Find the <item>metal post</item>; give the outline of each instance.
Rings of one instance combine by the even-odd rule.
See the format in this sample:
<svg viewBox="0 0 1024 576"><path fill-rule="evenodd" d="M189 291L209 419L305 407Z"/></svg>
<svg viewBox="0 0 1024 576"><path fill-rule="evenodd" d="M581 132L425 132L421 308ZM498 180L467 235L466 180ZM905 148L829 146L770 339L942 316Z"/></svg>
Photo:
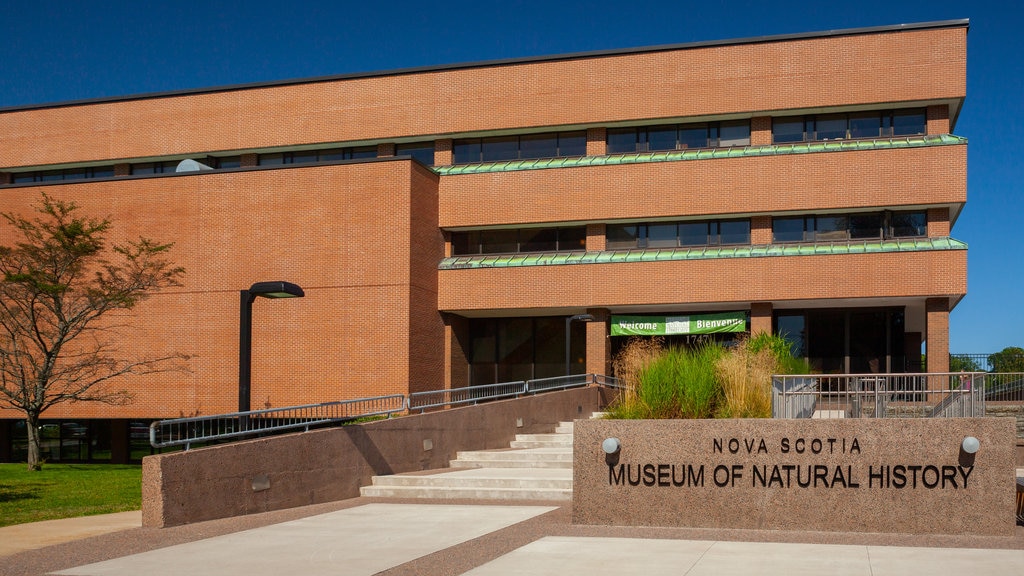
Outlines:
<svg viewBox="0 0 1024 576"><path fill-rule="evenodd" d="M250 412L251 380L252 307L255 296L248 290L240 290L240 317L239 364L238 412Z"/></svg>

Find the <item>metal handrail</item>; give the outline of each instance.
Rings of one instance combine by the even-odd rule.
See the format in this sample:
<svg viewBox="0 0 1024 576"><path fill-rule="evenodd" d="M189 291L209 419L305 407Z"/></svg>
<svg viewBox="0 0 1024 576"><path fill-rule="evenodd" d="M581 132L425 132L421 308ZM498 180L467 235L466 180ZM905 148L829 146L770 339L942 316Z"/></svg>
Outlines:
<svg viewBox="0 0 1024 576"><path fill-rule="evenodd" d="M618 389L624 388L615 377L595 374L578 375L510 382L376 397L281 408L153 421L150 427L150 444L157 448L184 445L187 450L194 444L300 429L349 421L365 417L384 416L458 406L593 385Z"/></svg>
<svg viewBox="0 0 1024 576"><path fill-rule="evenodd" d="M311 427L377 416L389 416L406 411L406 399L403 394L280 408L154 421L150 426L150 444L157 448L183 445L188 449L192 443L208 442L279 431L299 429L307 430Z"/></svg>

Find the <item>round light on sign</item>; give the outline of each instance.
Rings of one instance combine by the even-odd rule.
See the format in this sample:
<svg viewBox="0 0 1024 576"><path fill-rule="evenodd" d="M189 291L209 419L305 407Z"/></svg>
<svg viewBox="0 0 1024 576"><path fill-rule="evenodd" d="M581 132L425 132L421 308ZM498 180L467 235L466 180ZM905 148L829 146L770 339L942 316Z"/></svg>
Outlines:
<svg viewBox="0 0 1024 576"><path fill-rule="evenodd" d="M618 438L611 437L613 438L606 438L602 443L602 450L607 454L613 454L619 451L621 447L621 444Z"/></svg>
<svg viewBox="0 0 1024 576"><path fill-rule="evenodd" d="M970 454L974 454L978 451L980 447L980 443L978 439L972 436L969 436L963 439L962 445L962 449L965 453Z"/></svg>

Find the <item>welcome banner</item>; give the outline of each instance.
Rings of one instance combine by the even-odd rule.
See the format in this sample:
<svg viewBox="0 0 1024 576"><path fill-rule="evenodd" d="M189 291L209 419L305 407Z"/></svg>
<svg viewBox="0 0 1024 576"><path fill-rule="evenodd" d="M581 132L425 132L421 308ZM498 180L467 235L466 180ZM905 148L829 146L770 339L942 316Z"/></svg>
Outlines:
<svg viewBox="0 0 1024 576"><path fill-rule="evenodd" d="M746 331L747 312L742 311L711 314L694 314L683 316L612 316L611 323L611 336L649 336L672 335L687 335L742 332Z"/></svg>

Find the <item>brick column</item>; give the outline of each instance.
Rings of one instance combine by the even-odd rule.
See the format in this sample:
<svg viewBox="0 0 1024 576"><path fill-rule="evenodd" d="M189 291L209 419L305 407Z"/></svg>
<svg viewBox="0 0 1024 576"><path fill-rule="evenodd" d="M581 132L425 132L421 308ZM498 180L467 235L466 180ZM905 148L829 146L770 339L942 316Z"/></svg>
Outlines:
<svg viewBox="0 0 1024 576"><path fill-rule="evenodd" d="M602 251L606 249L606 225L602 223L586 225L586 251Z"/></svg>
<svg viewBox="0 0 1024 576"><path fill-rule="evenodd" d="M927 363L926 368L927 372L949 372L949 309L948 298L942 297L940 298L927 298L926 303L926 343ZM930 384L932 388L937 384L944 384L937 379Z"/></svg>
<svg viewBox="0 0 1024 576"><path fill-rule="evenodd" d="M751 129L750 140L752 146L767 145L772 143L772 135L771 131L772 125L772 121L771 117L764 116L762 117L755 117L751 118Z"/></svg>
<svg viewBox="0 0 1024 576"><path fill-rule="evenodd" d="M253 167L258 166L258 154L253 153L240 154L240 167Z"/></svg>
<svg viewBox="0 0 1024 576"><path fill-rule="evenodd" d="M927 135L947 134L950 132L949 109L947 105L932 105L927 107L926 113L927 127Z"/></svg>
<svg viewBox="0 0 1024 576"><path fill-rule="evenodd" d="M772 325L773 305L769 302L755 302L751 304L750 317L750 335L754 336L760 333L765 333L770 335L772 332Z"/></svg>
<svg viewBox="0 0 1024 576"><path fill-rule="evenodd" d="M948 237L951 231L949 217L949 208L930 208L927 212L927 234L929 238L942 237Z"/></svg>
<svg viewBox="0 0 1024 576"><path fill-rule="evenodd" d="M607 154L607 137L605 127L587 129L586 137L587 139L587 156L599 156Z"/></svg>
<svg viewBox="0 0 1024 576"><path fill-rule="evenodd" d="M127 163L119 163L114 165L114 176L117 177L127 176L131 175L131 164Z"/></svg>
<svg viewBox="0 0 1024 576"><path fill-rule="evenodd" d="M377 157L394 157L396 148L394 143L380 143L377 147Z"/></svg>
<svg viewBox="0 0 1024 576"><path fill-rule="evenodd" d="M611 375L611 360L610 319L611 315L609 309L599 308L587 309L587 313L593 315L595 320L585 324L586 328L586 372L607 375Z"/></svg>
<svg viewBox="0 0 1024 576"><path fill-rule="evenodd" d="M469 323L468 319L454 314L443 313L444 329L444 383L445 389L463 388L469 385L469 365L468 361Z"/></svg>
<svg viewBox="0 0 1024 576"><path fill-rule="evenodd" d="M453 164L453 139L440 139L435 141L434 166L445 166Z"/></svg>
<svg viewBox="0 0 1024 576"><path fill-rule="evenodd" d="M751 219L751 245L767 245L772 243L772 224L770 216L753 216Z"/></svg>

